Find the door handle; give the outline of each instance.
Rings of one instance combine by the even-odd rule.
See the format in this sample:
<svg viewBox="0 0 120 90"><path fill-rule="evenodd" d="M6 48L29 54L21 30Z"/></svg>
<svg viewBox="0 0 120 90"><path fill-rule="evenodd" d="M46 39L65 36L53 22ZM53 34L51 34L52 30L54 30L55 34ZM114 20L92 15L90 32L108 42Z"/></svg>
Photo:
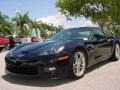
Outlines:
<svg viewBox="0 0 120 90"><path fill-rule="evenodd" d="M111 42L111 39L107 39L107 42Z"/></svg>

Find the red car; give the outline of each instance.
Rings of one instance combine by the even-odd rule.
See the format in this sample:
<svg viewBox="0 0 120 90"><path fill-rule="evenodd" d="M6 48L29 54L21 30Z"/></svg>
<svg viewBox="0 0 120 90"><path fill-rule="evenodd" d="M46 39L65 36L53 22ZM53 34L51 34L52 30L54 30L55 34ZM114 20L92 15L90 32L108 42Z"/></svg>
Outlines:
<svg viewBox="0 0 120 90"><path fill-rule="evenodd" d="M43 40L38 38L39 37L32 37L31 40L31 42L36 43L37 42L41 42Z"/></svg>
<svg viewBox="0 0 120 90"><path fill-rule="evenodd" d="M9 46L9 38L2 36L0 38L0 51L4 48L8 48Z"/></svg>

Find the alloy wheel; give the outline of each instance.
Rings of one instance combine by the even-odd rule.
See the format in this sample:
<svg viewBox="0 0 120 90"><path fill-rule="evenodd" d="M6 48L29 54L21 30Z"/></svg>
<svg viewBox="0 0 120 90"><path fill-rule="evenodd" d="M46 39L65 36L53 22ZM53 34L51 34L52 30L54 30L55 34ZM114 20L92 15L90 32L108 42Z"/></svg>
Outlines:
<svg viewBox="0 0 120 90"><path fill-rule="evenodd" d="M118 44L116 45L115 54L117 59L120 59L120 46Z"/></svg>
<svg viewBox="0 0 120 90"><path fill-rule="evenodd" d="M76 52L74 56L73 65L73 73L78 77L82 76L84 74L86 67L85 55L81 52Z"/></svg>

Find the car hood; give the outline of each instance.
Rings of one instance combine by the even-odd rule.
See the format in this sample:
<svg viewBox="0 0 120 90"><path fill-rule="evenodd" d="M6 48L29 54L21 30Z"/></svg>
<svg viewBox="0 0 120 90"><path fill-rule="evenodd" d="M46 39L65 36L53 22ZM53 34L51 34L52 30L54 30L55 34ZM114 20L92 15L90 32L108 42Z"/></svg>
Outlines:
<svg viewBox="0 0 120 90"><path fill-rule="evenodd" d="M77 40L73 40L59 41L60 40L56 41L48 41L40 43L32 44L22 45L18 45L20 46L16 47L16 49L12 51L11 55L8 54L8 58L9 57L14 60L28 60L26 61L31 60L38 60L36 59L45 60L50 59L52 57L56 57L57 54L44 56L40 56L39 54L44 51L47 50L48 50L59 45L64 45L65 47L64 51L68 52L70 51L77 46L80 46L78 45L83 44L83 40L79 40L75 39Z"/></svg>
<svg viewBox="0 0 120 90"><path fill-rule="evenodd" d="M58 41L47 41L45 42L33 44L29 44L22 47L13 51L11 56L15 58L19 57L17 56L21 54L27 54L25 55L29 54L32 54L33 55L42 51L43 50L45 50L54 46L56 46L61 44L64 42ZM17 48L17 47L16 46L16 48Z"/></svg>
<svg viewBox="0 0 120 90"><path fill-rule="evenodd" d="M37 50L41 48L49 47L55 45L61 44L61 42L52 41L48 41L46 42L38 43L25 46L25 47L20 48L20 51L27 52L31 52Z"/></svg>

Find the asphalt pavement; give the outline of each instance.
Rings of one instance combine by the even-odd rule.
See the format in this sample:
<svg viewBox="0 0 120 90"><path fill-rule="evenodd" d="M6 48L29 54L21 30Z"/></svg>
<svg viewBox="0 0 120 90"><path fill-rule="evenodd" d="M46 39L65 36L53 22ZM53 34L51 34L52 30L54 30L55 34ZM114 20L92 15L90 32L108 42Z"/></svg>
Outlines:
<svg viewBox="0 0 120 90"><path fill-rule="evenodd" d="M112 62L114 61L106 61L99 63L96 65L88 69L86 73L83 77L78 80L66 79L68 78L62 79L43 79L38 77L30 78L16 77L12 77L6 74L5 73L5 62L4 58L6 54L9 51L5 51L5 52L0 53L0 90L120 90L120 61Z"/></svg>

